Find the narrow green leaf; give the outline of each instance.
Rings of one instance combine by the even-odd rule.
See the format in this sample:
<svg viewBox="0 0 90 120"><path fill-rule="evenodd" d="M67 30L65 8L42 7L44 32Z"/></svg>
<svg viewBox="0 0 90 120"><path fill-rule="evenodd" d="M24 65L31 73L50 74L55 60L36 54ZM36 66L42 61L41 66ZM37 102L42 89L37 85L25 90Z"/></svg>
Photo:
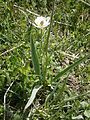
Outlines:
<svg viewBox="0 0 90 120"><path fill-rule="evenodd" d="M42 86L42 85L38 87L36 87L34 88L31 94L31 96L28 101L24 109L24 113L29 106L30 108L30 106L33 102L35 98L37 93L40 89Z"/></svg>
<svg viewBox="0 0 90 120"><path fill-rule="evenodd" d="M61 77L66 73L70 71L72 69L78 65L82 62L86 60L86 59L90 57L90 54L86 56L82 58L81 58L74 63L72 64L68 67L63 70L64 71L59 72L53 80L53 81L56 80ZM55 92L59 84L59 81L58 81L55 88L53 90L47 97L45 101L45 104L47 104L47 103L52 96Z"/></svg>
<svg viewBox="0 0 90 120"><path fill-rule="evenodd" d="M49 28L47 37L46 42L45 48L46 54L45 66L44 71L44 79L45 79L47 72L48 59L48 50L49 40L51 28L53 21L54 10L55 0L53 2L53 6L51 7L53 7L51 15L50 26Z"/></svg>
<svg viewBox="0 0 90 120"><path fill-rule="evenodd" d="M78 65L82 62L86 60L89 56L88 54L87 56L86 56L82 58L81 58L74 63L69 66L57 74L53 80L55 81L56 80L62 76L66 73L68 72Z"/></svg>
<svg viewBox="0 0 90 120"><path fill-rule="evenodd" d="M32 60L34 68L35 71L37 75L40 75L40 67L37 54L36 53L35 47L33 41L33 39L31 39L31 48Z"/></svg>
<svg viewBox="0 0 90 120"><path fill-rule="evenodd" d="M66 102L75 100L81 97L88 96L86 95L90 94L90 91L89 91L85 92L85 93L74 96L64 99L63 101Z"/></svg>
<svg viewBox="0 0 90 120"><path fill-rule="evenodd" d="M61 88L60 88L58 93L54 99L56 100L54 101L58 101L59 97L58 97L59 95L62 100L63 91L64 93L65 89L67 78L65 78L64 82Z"/></svg>

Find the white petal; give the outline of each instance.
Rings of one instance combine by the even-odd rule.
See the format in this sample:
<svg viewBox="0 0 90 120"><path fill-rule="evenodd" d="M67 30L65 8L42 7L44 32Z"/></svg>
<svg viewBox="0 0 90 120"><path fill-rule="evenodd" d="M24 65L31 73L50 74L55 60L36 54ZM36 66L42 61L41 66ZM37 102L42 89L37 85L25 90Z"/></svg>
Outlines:
<svg viewBox="0 0 90 120"><path fill-rule="evenodd" d="M37 24L40 24L40 22L45 20L45 18L41 16L42 17L37 17L35 20L36 25Z"/></svg>
<svg viewBox="0 0 90 120"><path fill-rule="evenodd" d="M50 17L48 17L46 19L48 23L50 21Z"/></svg>
<svg viewBox="0 0 90 120"><path fill-rule="evenodd" d="M39 16L41 17L37 17L35 20L36 27L43 29L43 28L48 26L50 24L49 20L50 22L50 17L44 18L46 17ZM43 24L40 23L44 22L43 23Z"/></svg>
<svg viewBox="0 0 90 120"><path fill-rule="evenodd" d="M44 25L44 27L46 27L51 23L46 22Z"/></svg>

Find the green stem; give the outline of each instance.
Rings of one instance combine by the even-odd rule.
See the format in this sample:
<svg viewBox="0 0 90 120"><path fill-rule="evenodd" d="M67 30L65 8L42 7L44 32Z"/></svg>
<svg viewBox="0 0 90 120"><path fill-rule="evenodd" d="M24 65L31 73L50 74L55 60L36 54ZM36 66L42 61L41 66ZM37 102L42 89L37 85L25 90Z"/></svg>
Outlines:
<svg viewBox="0 0 90 120"><path fill-rule="evenodd" d="M41 30L41 38L40 51L40 55L41 67L41 76L43 74L42 69L42 54L43 56L42 47L42 39L43 41L42 36L43 36L42 29Z"/></svg>
<svg viewBox="0 0 90 120"><path fill-rule="evenodd" d="M50 33L52 22L54 12L54 8L55 0L53 2L52 14L51 15L50 25L47 37L46 42L46 47L45 48L46 52L45 56L46 56L45 66L44 73L44 80L45 80L47 72L48 59L48 49L49 41Z"/></svg>

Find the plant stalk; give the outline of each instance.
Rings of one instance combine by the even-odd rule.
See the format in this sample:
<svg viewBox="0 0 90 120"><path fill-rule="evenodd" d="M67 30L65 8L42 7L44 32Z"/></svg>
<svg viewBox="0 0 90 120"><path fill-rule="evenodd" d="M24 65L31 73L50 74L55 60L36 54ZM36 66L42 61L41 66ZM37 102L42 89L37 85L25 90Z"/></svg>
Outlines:
<svg viewBox="0 0 90 120"><path fill-rule="evenodd" d="M51 15L50 26L49 28L47 37L46 42L45 51L46 49L45 58L46 58L44 71L44 81L46 79L47 71L48 59L48 52L49 40L51 28L53 20L54 10L54 8L55 0L53 2L53 6Z"/></svg>

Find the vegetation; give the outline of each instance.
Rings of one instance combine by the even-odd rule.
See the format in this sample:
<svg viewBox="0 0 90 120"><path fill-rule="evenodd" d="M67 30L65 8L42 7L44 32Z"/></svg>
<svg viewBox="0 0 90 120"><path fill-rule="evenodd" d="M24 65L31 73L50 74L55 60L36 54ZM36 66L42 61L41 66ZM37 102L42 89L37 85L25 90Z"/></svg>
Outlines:
<svg viewBox="0 0 90 120"><path fill-rule="evenodd" d="M0 119L3 120L90 120L90 1L88 0L29 0L0 0ZM40 23L39 19L35 24L35 20L40 16L44 16L44 18L38 18L42 21ZM50 21L48 20L50 16Z"/></svg>

